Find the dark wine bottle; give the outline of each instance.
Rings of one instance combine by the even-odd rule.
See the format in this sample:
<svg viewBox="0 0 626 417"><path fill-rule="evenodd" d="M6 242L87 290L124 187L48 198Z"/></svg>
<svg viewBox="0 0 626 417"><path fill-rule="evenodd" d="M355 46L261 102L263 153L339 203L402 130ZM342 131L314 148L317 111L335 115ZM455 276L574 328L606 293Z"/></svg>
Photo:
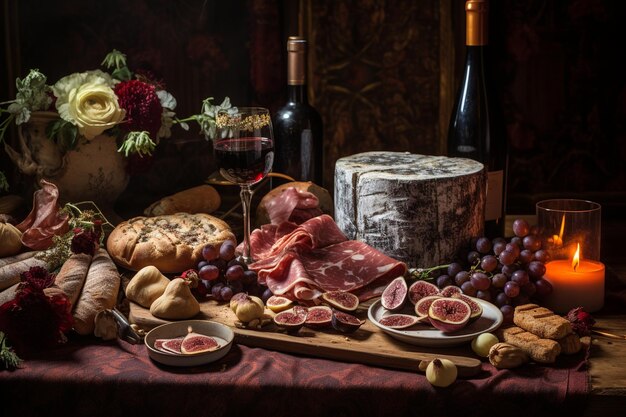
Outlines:
<svg viewBox="0 0 626 417"><path fill-rule="evenodd" d="M321 117L317 110L308 103L306 79L306 60L307 42L304 38L292 36L288 40L287 44L288 60L288 71L287 103L275 113L273 120L275 149L274 172L285 174L299 181L311 181L323 187L323 126Z"/></svg>
<svg viewBox="0 0 626 417"><path fill-rule="evenodd" d="M494 117L494 107L491 100L487 63L488 25L488 2L484 0L468 0L465 5L466 15L466 58L462 80L451 117L448 132L448 156L475 159L484 164L488 172L487 197L485 212L485 220L484 235L490 237L504 236L507 171L508 171L507 145L501 118Z"/></svg>

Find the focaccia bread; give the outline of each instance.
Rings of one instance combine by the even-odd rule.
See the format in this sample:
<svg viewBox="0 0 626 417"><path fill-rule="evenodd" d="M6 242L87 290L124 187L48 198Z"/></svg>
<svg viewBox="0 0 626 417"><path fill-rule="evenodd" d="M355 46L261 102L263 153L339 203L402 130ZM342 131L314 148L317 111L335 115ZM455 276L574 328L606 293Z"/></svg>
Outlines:
<svg viewBox="0 0 626 417"><path fill-rule="evenodd" d="M176 214L151 217L136 217L120 223L111 233L107 241L107 250L117 265L130 270L137 271L146 266L153 265L163 273L179 273L191 268L195 268L201 259L202 248L208 244L220 245L226 240L237 241L227 222L210 215L200 213L196 214L178 213Z"/></svg>

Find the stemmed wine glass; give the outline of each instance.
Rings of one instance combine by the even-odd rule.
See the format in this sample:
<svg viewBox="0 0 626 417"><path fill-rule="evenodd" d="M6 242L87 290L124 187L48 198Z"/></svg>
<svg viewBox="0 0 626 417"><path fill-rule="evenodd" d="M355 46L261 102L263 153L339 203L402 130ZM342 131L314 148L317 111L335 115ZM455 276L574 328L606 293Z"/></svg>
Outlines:
<svg viewBox="0 0 626 417"><path fill-rule="evenodd" d="M252 186L264 179L270 172L273 164L274 152L273 130L269 110L261 107L238 107L236 111L232 109L219 111L216 116L216 138L214 144L215 159L221 175L228 180L241 186L240 195L243 208L244 234L244 241L242 259L246 264L254 262L250 247L250 206L253 192Z"/></svg>

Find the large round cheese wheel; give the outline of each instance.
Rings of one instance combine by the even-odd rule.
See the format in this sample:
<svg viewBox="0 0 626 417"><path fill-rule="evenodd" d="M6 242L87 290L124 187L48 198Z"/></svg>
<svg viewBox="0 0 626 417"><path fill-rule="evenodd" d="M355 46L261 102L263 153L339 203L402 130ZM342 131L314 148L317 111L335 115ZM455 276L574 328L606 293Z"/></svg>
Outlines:
<svg viewBox="0 0 626 417"><path fill-rule="evenodd" d="M480 235L483 230L487 177L484 165L474 160L441 156L431 156L397 152L366 152L338 159L336 164L334 197L336 222L349 239L361 240L389 255L414 267L428 267L451 262L461 248L466 246L471 238Z"/></svg>

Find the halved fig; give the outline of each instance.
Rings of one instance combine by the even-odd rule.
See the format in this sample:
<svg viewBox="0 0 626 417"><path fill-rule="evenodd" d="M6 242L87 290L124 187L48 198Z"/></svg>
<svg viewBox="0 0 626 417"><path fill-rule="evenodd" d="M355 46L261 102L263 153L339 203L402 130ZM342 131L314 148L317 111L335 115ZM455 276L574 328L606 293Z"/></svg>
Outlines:
<svg viewBox="0 0 626 417"><path fill-rule="evenodd" d="M454 298L458 298L466 302L470 306L471 312L469 321L472 322L476 320L483 315L483 309L480 303L474 298L461 293L455 293L451 296Z"/></svg>
<svg viewBox="0 0 626 417"><path fill-rule="evenodd" d="M267 300L265 304L272 311L277 313L286 310L292 306L293 301L283 296L277 295L271 295Z"/></svg>
<svg viewBox="0 0 626 417"><path fill-rule="evenodd" d="M402 308L407 298L408 290L407 284L405 278L401 276L391 281L383 291L381 297L381 305L386 309L390 311L396 311Z"/></svg>
<svg viewBox="0 0 626 417"><path fill-rule="evenodd" d="M332 309L327 306L314 306L309 308L308 307L307 318L306 316L305 326L313 328L321 328L330 327L332 323Z"/></svg>
<svg viewBox="0 0 626 417"><path fill-rule="evenodd" d="M155 348L156 348L165 352L180 354L181 352L181 345L184 337L177 337L179 338L165 339L160 339L155 342ZM157 342L162 348L157 347Z"/></svg>
<svg viewBox="0 0 626 417"><path fill-rule="evenodd" d="M218 342L212 337L205 335L193 332L193 330L190 326L188 329L188 333L183 339L181 343L180 349L181 353L186 354L195 354L217 350L220 346Z"/></svg>
<svg viewBox="0 0 626 417"><path fill-rule="evenodd" d="M299 306L295 306L288 310L281 311L274 316L273 320L276 325L287 330L288 332L293 333L297 332L304 324L306 320L307 316L307 309Z"/></svg>
<svg viewBox="0 0 626 417"><path fill-rule="evenodd" d="M414 305L421 299L428 296L439 295L439 289L436 285L426 281L422 280L418 280L409 286L408 293L409 301Z"/></svg>
<svg viewBox="0 0 626 417"><path fill-rule="evenodd" d="M449 285L445 287L439 292L439 296L440 295L444 297L451 297L453 294L458 293L462 293L462 291L460 287L453 285Z"/></svg>
<svg viewBox="0 0 626 417"><path fill-rule="evenodd" d="M469 321L471 310L470 306L464 301L457 298L447 297L443 297L434 301L430 304L428 317L433 326L445 333L449 333L457 331L465 327Z"/></svg>
<svg viewBox="0 0 626 417"><path fill-rule="evenodd" d="M417 316L405 314L390 314L392 315L385 316L378 320L379 324L380 324L393 329L402 329L410 327L420 322L423 318L418 318Z"/></svg>
<svg viewBox="0 0 626 417"><path fill-rule="evenodd" d="M439 295L431 295L421 298L415 305L415 312L418 317L428 317L428 311L433 301L443 297Z"/></svg>
<svg viewBox="0 0 626 417"><path fill-rule="evenodd" d="M334 328L339 331L343 333L351 333L359 329L363 322L353 315L337 310L333 310L333 314L331 323Z"/></svg>
<svg viewBox="0 0 626 417"><path fill-rule="evenodd" d="M354 294L349 292L343 291L330 291L322 293L322 299L332 307L340 310L345 312L349 312L354 311L358 308L359 302L358 297Z"/></svg>

